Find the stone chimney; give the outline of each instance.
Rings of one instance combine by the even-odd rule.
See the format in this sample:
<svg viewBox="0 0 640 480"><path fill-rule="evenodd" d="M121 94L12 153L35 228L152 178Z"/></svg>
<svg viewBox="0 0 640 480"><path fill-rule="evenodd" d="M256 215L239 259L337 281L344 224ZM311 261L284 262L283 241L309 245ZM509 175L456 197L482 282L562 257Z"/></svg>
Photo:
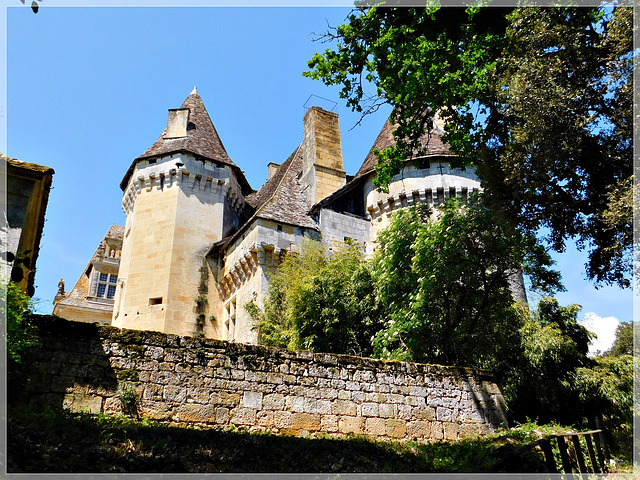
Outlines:
<svg viewBox="0 0 640 480"><path fill-rule="evenodd" d="M344 170L338 114L327 111L315 106L309 109L304 117L303 158L303 166L301 180L305 194L310 206L314 205L346 184L346 174Z"/></svg>
<svg viewBox="0 0 640 480"><path fill-rule="evenodd" d="M276 172L280 166L280 164L277 164L273 162L271 162L267 165L268 169L268 178L266 179L270 179Z"/></svg>
<svg viewBox="0 0 640 480"><path fill-rule="evenodd" d="M165 138L179 138L187 136L187 128L189 116L189 108L179 108L177 109L169 109L169 113L167 125Z"/></svg>

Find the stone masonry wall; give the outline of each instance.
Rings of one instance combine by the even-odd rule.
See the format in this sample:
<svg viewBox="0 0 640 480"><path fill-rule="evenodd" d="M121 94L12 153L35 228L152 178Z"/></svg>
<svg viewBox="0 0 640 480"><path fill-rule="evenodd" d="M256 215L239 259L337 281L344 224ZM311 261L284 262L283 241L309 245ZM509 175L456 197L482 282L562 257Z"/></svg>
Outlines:
<svg viewBox="0 0 640 480"><path fill-rule="evenodd" d="M139 400L136 410L139 416L161 421L204 424L225 428L238 428L292 435L359 434L378 438L415 439L424 442L458 438L490 432L506 422L503 397L488 371L358 358L350 356L285 350L163 334L72 322L49 316L36 318L42 342L24 363L31 369L23 374L23 386L10 386L10 394L34 405L61 405L73 411L114 414L122 413L124 408L118 392L129 389L135 391Z"/></svg>

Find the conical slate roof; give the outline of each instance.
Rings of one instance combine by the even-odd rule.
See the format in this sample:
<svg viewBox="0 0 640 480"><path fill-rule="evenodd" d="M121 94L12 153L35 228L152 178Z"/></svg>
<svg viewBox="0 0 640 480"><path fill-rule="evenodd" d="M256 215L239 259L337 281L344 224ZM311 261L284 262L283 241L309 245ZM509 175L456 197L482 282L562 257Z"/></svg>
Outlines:
<svg viewBox="0 0 640 480"><path fill-rule="evenodd" d="M138 160L167 155L168 154L183 151L199 155L208 159L229 165L234 165L227 153L222 143L197 90L195 88L180 107L189 109L187 133L186 137L174 138L166 138L167 129L166 128L156 142L140 156L136 159Z"/></svg>
<svg viewBox="0 0 640 480"><path fill-rule="evenodd" d="M121 189L125 189L137 160L155 158L181 152L185 152L233 167L239 172L238 168L229 157L224 146L195 87L182 104L181 109L189 109L189 113L186 136L175 138L167 138L167 126L156 142L141 155L135 159L121 183Z"/></svg>
<svg viewBox="0 0 640 480"><path fill-rule="evenodd" d="M378 161L378 156L374 153L374 149L382 150L395 144L393 131L398 127L387 120L364 161L357 173L355 177L359 177L373 171ZM420 137L420 146L426 150L425 156L454 156L450 149L448 144L443 143L442 138L444 132L438 124L434 121L434 129ZM417 155L419 149L415 149L413 155Z"/></svg>

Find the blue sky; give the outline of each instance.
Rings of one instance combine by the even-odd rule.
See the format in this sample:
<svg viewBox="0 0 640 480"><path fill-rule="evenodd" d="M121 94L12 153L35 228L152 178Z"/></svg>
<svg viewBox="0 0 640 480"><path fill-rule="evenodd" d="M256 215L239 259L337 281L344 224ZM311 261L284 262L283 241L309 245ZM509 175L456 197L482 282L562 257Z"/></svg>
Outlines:
<svg viewBox="0 0 640 480"><path fill-rule="evenodd" d="M12 157L53 167L55 171L36 278L36 296L40 298L39 312L50 313L59 278L64 278L68 289L74 285L110 224L124 224L119 184L131 162L156 140L166 124L167 109L179 107L195 85L232 160L244 171L252 187L258 189L266 178L268 162L283 162L301 140L304 106L311 94L337 103L335 109L340 116L346 173L355 174L391 110L385 108L351 130L359 118L338 98L338 90L301 76L309 59L327 46L313 40L314 36L343 21L351 8L345 7L232 8L228 7L91 7L50 7L56 0L44 0L38 15L21 5L19 0L5 0L14 7L6 8L7 42L6 81L6 138L1 138L3 151ZM625 321L632 319L632 292L613 287L597 290L583 278L586 258L571 250L558 258L567 292L557 296L562 304L580 303L583 307L580 317L592 312L597 318L612 317ZM322 101L321 106L332 108L331 102Z"/></svg>

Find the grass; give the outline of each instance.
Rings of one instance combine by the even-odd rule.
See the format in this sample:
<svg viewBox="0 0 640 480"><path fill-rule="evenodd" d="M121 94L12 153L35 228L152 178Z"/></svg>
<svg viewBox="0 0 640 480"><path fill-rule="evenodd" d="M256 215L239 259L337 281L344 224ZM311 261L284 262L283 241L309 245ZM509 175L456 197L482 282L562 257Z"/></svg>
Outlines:
<svg viewBox="0 0 640 480"><path fill-rule="evenodd" d="M10 407L8 427L8 469L9 473L136 472L154 473L279 472L325 472L329 473L364 472L486 472L507 453L540 437L564 429L558 426L539 426L532 423L513 429L499 431L492 435L456 442L431 443L374 441L363 437L321 438L304 438L213 429L188 428L117 416L74 414L58 410L37 411ZM532 451L518 460L518 472L545 472L542 454Z"/></svg>

